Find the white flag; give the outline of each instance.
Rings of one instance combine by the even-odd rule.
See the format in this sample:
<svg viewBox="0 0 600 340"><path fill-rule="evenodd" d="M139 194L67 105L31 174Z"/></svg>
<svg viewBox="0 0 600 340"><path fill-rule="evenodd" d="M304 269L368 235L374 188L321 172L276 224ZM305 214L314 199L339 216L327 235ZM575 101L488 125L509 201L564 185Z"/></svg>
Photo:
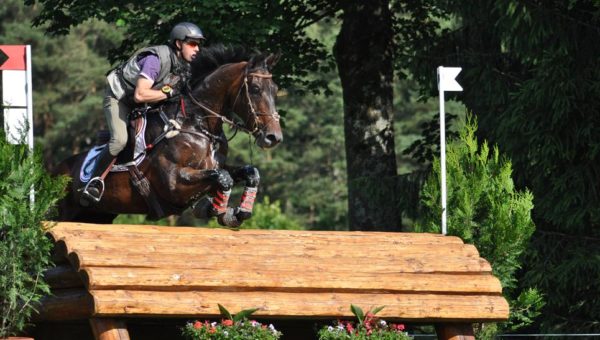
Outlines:
<svg viewBox="0 0 600 340"><path fill-rule="evenodd" d="M458 67L447 67L439 66L437 70L438 78L438 87L439 91L460 91L464 90L456 80L457 75L461 72L462 68Z"/></svg>

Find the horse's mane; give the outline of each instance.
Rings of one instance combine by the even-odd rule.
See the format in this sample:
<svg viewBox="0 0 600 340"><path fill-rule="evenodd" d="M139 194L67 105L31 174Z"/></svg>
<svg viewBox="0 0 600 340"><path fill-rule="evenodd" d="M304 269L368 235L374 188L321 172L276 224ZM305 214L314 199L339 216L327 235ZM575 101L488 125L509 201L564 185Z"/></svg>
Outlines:
<svg viewBox="0 0 600 340"><path fill-rule="evenodd" d="M241 46L226 46L222 44L216 44L208 47L203 47L191 63L191 84L192 86L200 82L219 67L225 64L247 61L259 54L255 51L250 51Z"/></svg>

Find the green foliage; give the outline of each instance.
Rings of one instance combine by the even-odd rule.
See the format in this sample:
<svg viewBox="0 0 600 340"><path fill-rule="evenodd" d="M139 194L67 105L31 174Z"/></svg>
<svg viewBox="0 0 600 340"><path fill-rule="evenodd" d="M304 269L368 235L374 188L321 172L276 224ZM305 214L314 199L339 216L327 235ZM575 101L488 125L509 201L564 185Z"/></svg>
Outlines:
<svg viewBox="0 0 600 340"><path fill-rule="evenodd" d="M222 317L228 320L237 321L241 321L248 318L250 316L254 313L260 309L258 308L254 308L243 310L233 315L223 306L220 304L218 304L219 310L221 314Z"/></svg>
<svg viewBox="0 0 600 340"><path fill-rule="evenodd" d="M40 6L25 7L20 0L5 0L0 8L0 44L30 44L32 48L32 60L34 111L34 133L44 146L44 157L48 165L55 164L74 153L87 149L95 142L95 133L105 125L105 119L102 110L102 101L104 93L106 71L111 67L107 60L108 50L115 46L122 38L122 31L96 20L87 20L81 25L72 29L68 35L53 37L46 36L42 29L32 29L31 25L34 17L39 12Z"/></svg>
<svg viewBox="0 0 600 340"><path fill-rule="evenodd" d="M220 323L206 321L202 322L198 321L188 323L183 329L183 334L186 339L194 340L223 339L246 340L246 339L267 340L275 340L280 338L282 333L278 331L271 325L267 326L253 320L248 320L249 316L258 310L257 308L249 309L241 311L233 315L223 306L219 304L218 307L223 318Z"/></svg>
<svg viewBox="0 0 600 340"><path fill-rule="evenodd" d="M272 325L267 326L252 320L243 319L242 321L238 321L224 320L219 323L206 321L203 323L197 321L193 323L188 323L183 329L183 335L185 339L194 340L219 340L223 339L234 340L245 340L249 339L258 340L275 340L281 338L281 332L277 331Z"/></svg>
<svg viewBox="0 0 600 340"><path fill-rule="evenodd" d="M544 294L546 302L540 330L550 332L600 332L600 258L597 245L600 233L600 182L597 175L600 171L600 109L600 43L600 2L593 0L551 1L481 1L474 7L469 1L453 1L435 3L436 11L430 11L432 26L420 28L418 35L406 31L404 45L409 52L402 59L424 89L423 93L432 96L438 95L430 73L439 65L456 65L464 68L459 78L466 91L455 95L471 110L478 113L479 123L478 137L500 146L512 161L516 186L530 189L535 197L533 215L537 229L526 255L522 286L537 286ZM454 17L454 24L446 27L440 24L449 17Z"/></svg>
<svg viewBox="0 0 600 340"><path fill-rule="evenodd" d="M459 139L451 141L447 148L447 218L448 234L458 236L468 243L475 244L483 257L491 263L495 275L500 279L504 292L512 307L508 328L530 324L534 317L538 315L542 303L538 291L531 289L520 294L517 289L516 271L521 268L520 259L535 228L531 218L532 202L533 198L530 192L516 190L511 177L512 173L510 161L501 158L497 146L491 153L486 141L479 145L475 137L477 125L474 119L469 117L464 128L459 133ZM434 163L433 170L422 191L423 214L416 226L416 231L439 232L441 211L440 198L440 162L437 158Z"/></svg>
<svg viewBox="0 0 600 340"><path fill-rule="evenodd" d="M284 59L281 64L284 69L282 82L287 84L291 80L301 82L313 89L326 84L321 80L308 81L301 79L310 72L325 72L333 66L332 59L318 39L309 38L303 29L322 18L323 14L334 15L336 4L323 0L308 1L301 6L265 1L225 1L209 0L200 2L188 0L175 2L125 2L113 0L92 3L80 0L64 1L43 0L35 2L43 5L34 23L38 25L47 25L45 29L53 34L66 34L74 27L93 17L105 21L115 28L124 26L128 32L127 36L118 49L111 50L111 61L126 59L132 51L146 44L160 44L165 43L172 25L184 21L192 21L198 24L208 38L208 43L215 42L242 44L266 51L284 51ZM26 0L25 4L32 5L34 0Z"/></svg>
<svg viewBox="0 0 600 340"><path fill-rule="evenodd" d="M297 230L302 229L299 222L292 218L287 216L282 213L279 200L271 203L269 197L264 197L263 202L257 202L254 206L252 217L244 222L241 226L242 229L274 229ZM211 219L208 225L210 227L221 227L215 219Z"/></svg>
<svg viewBox="0 0 600 340"><path fill-rule="evenodd" d="M45 235L46 231L42 224L63 192L67 178L51 178L43 168L39 150L32 155L27 145L12 145L7 143L4 133L0 131L0 339L22 331L27 325L32 313L37 309L37 304L44 295L49 293L49 287L43 280L42 273L51 266L50 257L51 242ZM30 201L30 191L35 190L35 202Z"/></svg>
<svg viewBox="0 0 600 340"><path fill-rule="evenodd" d="M146 215L134 214L122 214L117 216L113 222L113 224L140 224L166 226L172 226L176 225L176 220L174 216L170 216L163 218L159 220L149 220Z"/></svg>
<svg viewBox="0 0 600 340"><path fill-rule="evenodd" d="M540 233L533 241L533 245L526 255L527 272L523 276L524 284L534 283L545 293L544 298L547 306L542 312L543 317L540 321L540 327L545 331L551 333L560 333L575 330L580 333L589 332L597 332L599 328L600 311L600 254L599 239L591 237L581 237L560 233Z"/></svg>
<svg viewBox="0 0 600 340"><path fill-rule="evenodd" d="M338 340L347 339L360 340L364 339L381 340L408 340L413 338L404 332L404 325L400 324L389 324L383 320L376 317L376 314L384 308L384 305L370 310L366 314L359 306L351 305L351 310L359 322L355 323L348 321L342 321L338 320L334 326L325 326L318 331L319 340Z"/></svg>

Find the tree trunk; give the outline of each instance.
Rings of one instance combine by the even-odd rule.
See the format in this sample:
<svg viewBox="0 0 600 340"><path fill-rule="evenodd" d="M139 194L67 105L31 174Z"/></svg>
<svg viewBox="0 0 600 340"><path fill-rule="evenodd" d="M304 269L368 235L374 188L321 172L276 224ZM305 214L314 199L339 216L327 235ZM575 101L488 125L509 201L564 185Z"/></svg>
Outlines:
<svg viewBox="0 0 600 340"><path fill-rule="evenodd" d="M334 48L334 52L343 89L346 157L347 161L348 187L349 226L351 230L370 230L393 231L400 230L401 218L397 203L396 194L397 167L395 155L392 104L393 96L392 84L393 78L393 38L392 19L388 0L343 2L343 23Z"/></svg>

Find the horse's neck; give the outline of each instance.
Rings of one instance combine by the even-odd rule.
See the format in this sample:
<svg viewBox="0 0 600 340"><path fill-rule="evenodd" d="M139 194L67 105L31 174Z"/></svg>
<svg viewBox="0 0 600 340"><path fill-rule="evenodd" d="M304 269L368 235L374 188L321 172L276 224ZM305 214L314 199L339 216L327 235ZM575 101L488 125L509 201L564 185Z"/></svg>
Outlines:
<svg viewBox="0 0 600 340"><path fill-rule="evenodd" d="M227 114L231 111L242 83L243 72L246 62L241 63L227 64L222 66L207 77L197 90L197 96L205 100L213 110L221 114Z"/></svg>

